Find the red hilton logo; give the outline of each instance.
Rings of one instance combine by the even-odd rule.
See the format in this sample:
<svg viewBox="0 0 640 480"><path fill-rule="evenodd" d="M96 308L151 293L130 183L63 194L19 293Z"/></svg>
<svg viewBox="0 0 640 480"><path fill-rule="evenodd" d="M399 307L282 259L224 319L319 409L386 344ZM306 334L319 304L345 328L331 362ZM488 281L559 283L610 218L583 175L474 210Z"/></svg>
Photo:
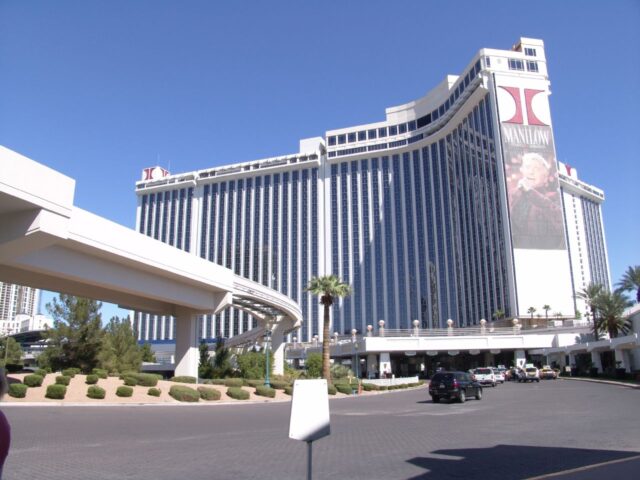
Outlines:
<svg viewBox="0 0 640 480"><path fill-rule="evenodd" d="M500 88L507 92L513 98L515 105L515 113L511 119L503 121L503 123L521 124L525 124L523 117L523 112L521 96L521 89L517 87L512 87L500 86ZM540 120L535 114L533 110L532 103L533 98L540 93L544 93L544 90L524 89L524 101L525 101L528 124L530 125L549 126Z"/></svg>

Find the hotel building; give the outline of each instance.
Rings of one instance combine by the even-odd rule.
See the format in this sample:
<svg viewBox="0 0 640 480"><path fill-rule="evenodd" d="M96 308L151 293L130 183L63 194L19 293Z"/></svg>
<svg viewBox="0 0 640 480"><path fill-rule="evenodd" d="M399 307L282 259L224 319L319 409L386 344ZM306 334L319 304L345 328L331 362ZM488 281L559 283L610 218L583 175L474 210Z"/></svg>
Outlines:
<svg viewBox="0 0 640 480"><path fill-rule="evenodd" d="M38 307L40 296L40 290L35 288L0 282L0 336L21 331L22 325L22 320L25 315L31 317L38 313Z"/></svg>
<svg viewBox="0 0 640 480"><path fill-rule="evenodd" d="M287 295L299 303L305 320L296 337L302 342L321 335L322 311L316 298L303 290L313 276L335 274L353 287L353 294L333 307L333 330L341 335L355 329L362 333L383 318L388 330L412 328L416 319L422 329L447 327L449 318L456 327L474 326L500 312L508 317L527 316L531 306L541 313L545 304L565 316L573 316L578 308L574 294L591 281L610 285L601 209L603 191L578 180L576 170L556 161L549 101L550 87L543 41L523 38L510 50L481 49L459 76L449 75L423 98L387 109L383 119L374 123L330 130L321 137L302 140L297 153L174 175L159 167L145 169L137 185L137 231L224 266ZM230 308L220 314L203 316L198 327L200 338L232 337L254 328L254 321L249 314ZM134 323L140 341L173 341L174 319L137 312Z"/></svg>

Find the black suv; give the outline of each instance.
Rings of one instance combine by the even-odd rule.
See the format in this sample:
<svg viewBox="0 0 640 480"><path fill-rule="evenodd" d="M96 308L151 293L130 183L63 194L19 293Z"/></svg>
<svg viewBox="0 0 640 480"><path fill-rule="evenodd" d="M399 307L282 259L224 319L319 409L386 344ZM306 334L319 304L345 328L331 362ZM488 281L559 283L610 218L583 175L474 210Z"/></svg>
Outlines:
<svg viewBox="0 0 640 480"><path fill-rule="evenodd" d="M456 371L446 371L436 373L432 378L429 385L429 392L434 403L439 403L440 399L457 400L461 403L465 402L468 396L472 396L479 400L482 398L482 386L473 379L469 373Z"/></svg>

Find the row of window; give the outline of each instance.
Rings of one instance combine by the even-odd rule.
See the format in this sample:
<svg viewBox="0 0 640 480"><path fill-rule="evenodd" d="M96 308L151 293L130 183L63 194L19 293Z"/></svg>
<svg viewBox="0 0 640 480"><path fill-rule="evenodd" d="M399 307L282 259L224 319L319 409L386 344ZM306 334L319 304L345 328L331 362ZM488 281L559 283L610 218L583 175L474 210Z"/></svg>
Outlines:
<svg viewBox="0 0 640 480"><path fill-rule="evenodd" d="M526 62L520 59L508 59L508 66L510 70L523 71L525 70L525 65L528 72L538 73L538 65L536 61L531 61L527 60Z"/></svg>

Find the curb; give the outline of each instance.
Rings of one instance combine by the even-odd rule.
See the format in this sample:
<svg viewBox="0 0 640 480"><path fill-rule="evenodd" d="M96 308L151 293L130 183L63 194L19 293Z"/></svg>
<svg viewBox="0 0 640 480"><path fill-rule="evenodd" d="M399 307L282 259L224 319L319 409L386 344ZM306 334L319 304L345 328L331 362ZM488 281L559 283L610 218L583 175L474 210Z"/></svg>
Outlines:
<svg viewBox="0 0 640 480"><path fill-rule="evenodd" d="M623 382L619 382L614 380L602 380L590 378L574 377L557 377L562 380L579 381L606 384L636 389L640 389L640 384L632 384Z"/></svg>

